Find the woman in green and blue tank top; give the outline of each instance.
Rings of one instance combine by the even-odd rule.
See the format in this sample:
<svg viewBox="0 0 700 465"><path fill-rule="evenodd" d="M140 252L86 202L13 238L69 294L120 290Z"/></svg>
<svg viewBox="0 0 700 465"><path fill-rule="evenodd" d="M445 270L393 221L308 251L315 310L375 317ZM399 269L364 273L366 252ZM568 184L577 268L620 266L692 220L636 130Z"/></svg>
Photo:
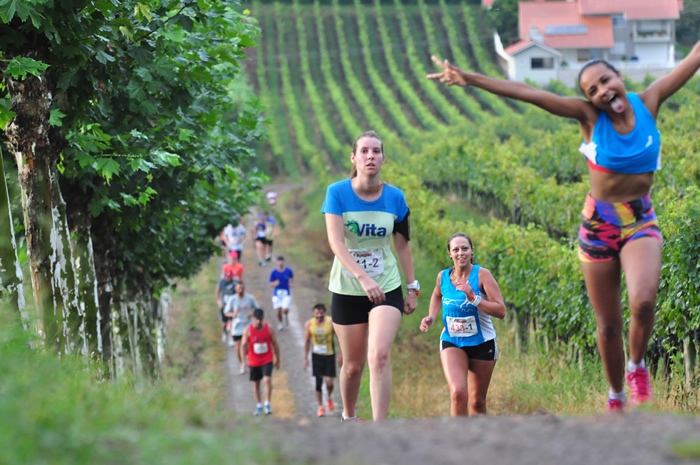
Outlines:
<svg viewBox="0 0 700 465"><path fill-rule="evenodd" d="M401 190L382 181L380 173L385 157L382 141L375 132L369 131L356 138L351 155L353 166L351 178L334 183L328 187L322 210L325 215L329 244L335 255L329 282L329 289L332 293L331 308L332 319L343 357L339 382L343 405L342 421L357 420L355 409L365 362L369 365L371 401L373 420L386 419L391 395L391 376L390 353L403 313L410 314L416 309L419 284L415 279L409 237L409 210ZM407 294L404 300L399 264L407 281ZM392 238L398 259L392 253L390 245Z"/></svg>

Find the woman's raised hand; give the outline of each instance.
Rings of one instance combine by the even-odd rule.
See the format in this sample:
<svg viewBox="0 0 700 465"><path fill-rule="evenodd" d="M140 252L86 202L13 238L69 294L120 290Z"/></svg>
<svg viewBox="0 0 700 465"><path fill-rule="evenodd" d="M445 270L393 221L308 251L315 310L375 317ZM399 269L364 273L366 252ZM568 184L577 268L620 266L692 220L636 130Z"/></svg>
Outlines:
<svg viewBox="0 0 700 465"><path fill-rule="evenodd" d="M471 286L468 282L464 282L457 285L455 287L457 290L465 293L467 298L470 302L474 300L475 296L475 294Z"/></svg>
<svg viewBox="0 0 700 465"><path fill-rule="evenodd" d="M465 87L469 85L465 77L464 71L459 68L452 65L446 60L440 60L435 56L431 56L431 58L436 64L442 68L442 72L429 74L425 77L429 79L436 79L447 84L448 86L457 85Z"/></svg>

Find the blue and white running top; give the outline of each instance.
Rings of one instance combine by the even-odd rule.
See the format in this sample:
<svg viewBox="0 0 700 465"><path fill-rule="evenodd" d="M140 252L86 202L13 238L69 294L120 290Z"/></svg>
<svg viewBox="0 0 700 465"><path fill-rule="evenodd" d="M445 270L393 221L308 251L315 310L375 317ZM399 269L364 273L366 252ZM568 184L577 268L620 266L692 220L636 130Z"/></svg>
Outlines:
<svg viewBox="0 0 700 465"><path fill-rule="evenodd" d="M628 93L627 97L633 109L636 120L634 128L629 134L621 135L615 130L607 113L601 111L595 124L590 144L582 143L579 150L593 164L613 172L627 174L641 174L661 170L661 136L654 118L636 93Z"/></svg>
<svg viewBox="0 0 700 465"><path fill-rule="evenodd" d="M450 277L453 268L449 268L442 271L440 289L442 296L442 318L444 327L440 339L451 343L458 347L476 346L496 338L496 333L490 316L468 302L465 293L456 289L452 283ZM470 285L476 295L481 295L478 277L480 266L474 265L468 279Z"/></svg>
<svg viewBox="0 0 700 465"><path fill-rule="evenodd" d="M391 250L390 239L395 224L403 221L409 213L408 207L403 192L398 188L385 183L379 198L370 202L362 200L353 190L350 178L331 184L328 188L321 212L342 216L343 221L345 245L358 264L374 279L385 293L401 286L401 279L396 258ZM329 290L335 294L362 296L366 294L359 282L335 257L330 275Z"/></svg>

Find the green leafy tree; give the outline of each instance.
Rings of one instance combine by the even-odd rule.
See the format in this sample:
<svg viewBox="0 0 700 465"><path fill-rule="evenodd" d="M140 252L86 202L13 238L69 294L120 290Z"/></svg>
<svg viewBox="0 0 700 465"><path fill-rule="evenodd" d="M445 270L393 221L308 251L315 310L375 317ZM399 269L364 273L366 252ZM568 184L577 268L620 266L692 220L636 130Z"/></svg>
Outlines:
<svg viewBox="0 0 700 465"><path fill-rule="evenodd" d="M683 4L684 8L681 12L680 17L676 24L676 40L679 45L690 46L694 45L700 38L700 0L684 0Z"/></svg>
<svg viewBox="0 0 700 465"><path fill-rule="evenodd" d="M163 329L157 305L158 294L178 277L189 277L212 253L214 235L238 212L252 203L264 177L243 173L241 166L254 154L250 144L261 136L261 120L256 99L233 100L228 90L239 72L246 48L253 45L257 27L246 14L236 11L234 2L182 1L62 1L42 0L21 3L0 0L0 38L5 104L0 106L0 117L7 120L4 135L8 146L16 154L23 191L28 250L35 294L49 342L58 341L59 352L73 348L99 354L109 363L117 351L137 368L157 376L157 346L154 335ZM55 258L60 247L65 258L60 269L56 269Z"/></svg>
<svg viewBox="0 0 700 465"><path fill-rule="evenodd" d="M518 9L518 4L520 0L496 0L486 16L490 28L495 29L499 34L505 48L519 40Z"/></svg>

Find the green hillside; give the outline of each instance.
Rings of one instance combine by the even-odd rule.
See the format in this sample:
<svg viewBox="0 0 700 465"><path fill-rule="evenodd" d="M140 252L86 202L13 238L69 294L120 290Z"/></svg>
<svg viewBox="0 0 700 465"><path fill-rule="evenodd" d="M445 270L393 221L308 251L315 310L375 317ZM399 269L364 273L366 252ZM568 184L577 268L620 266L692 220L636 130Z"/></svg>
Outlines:
<svg viewBox="0 0 700 465"><path fill-rule="evenodd" d="M415 237L421 247L429 250L437 265L444 261L443 240L456 230L468 230L478 243L479 257L499 278L508 305L539 339L567 343L573 359L595 353L595 323L580 272L574 243L582 204L588 189L586 164L577 150L581 140L578 124L476 89L449 88L424 78L432 70L431 53L465 68L493 76L500 76L492 48L492 32L486 29L484 14L479 6L440 1L403 3L399 0L343 3L252 3L250 9L262 28L260 45L250 65L252 80L267 107L270 134L262 151L274 172L294 178L311 175L323 183L348 171L352 140L366 129L374 129L383 137L389 162L386 176L409 193ZM700 102L700 80L696 77L664 105L658 119L663 138L664 168L656 176L654 198L665 241L653 359L667 370L678 351L695 349L700 342L700 291L698 284L700 245L700 193L700 130L697 125ZM494 219L485 224L454 214L445 216L441 212L451 211L447 197L475 207ZM576 95L560 83L552 82L548 88L560 94ZM629 90L639 90L639 84L628 83Z"/></svg>

